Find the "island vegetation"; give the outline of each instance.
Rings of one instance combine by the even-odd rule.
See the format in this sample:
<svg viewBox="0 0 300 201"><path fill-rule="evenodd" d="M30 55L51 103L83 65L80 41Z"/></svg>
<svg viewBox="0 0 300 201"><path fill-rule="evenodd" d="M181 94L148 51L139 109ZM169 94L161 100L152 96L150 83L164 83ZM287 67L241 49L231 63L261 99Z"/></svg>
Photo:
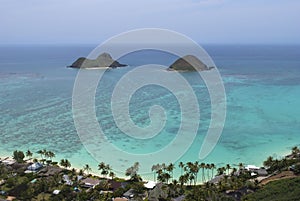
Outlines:
<svg viewBox="0 0 300 201"><path fill-rule="evenodd" d="M209 67L198 58L196 56L192 55L187 55L178 59L173 63L169 66L168 70L172 70L184 72L195 71L204 71L213 69L215 67Z"/></svg>
<svg viewBox="0 0 300 201"><path fill-rule="evenodd" d="M83 57L78 58L78 59L69 66L67 67L74 68L83 68L87 69L98 68L109 68L107 67L114 68L127 66L126 64L122 64L112 58L110 54L106 53L102 53L95 59L91 59Z"/></svg>
<svg viewBox="0 0 300 201"><path fill-rule="evenodd" d="M269 157L263 162L264 167L256 167L252 165L245 166L245 164L232 165L228 164L223 167L217 167L214 163L196 162L161 164L155 164L149 168L153 173L153 181L145 182L139 174L139 163L137 162L125 170L126 179L116 177L112 167L104 162L98 164L99 177L90 173L92 170L89 164L85 164L81 169L73 169L71 162L67 159L62 159L58 162L53 160L56 156L54 152L43 149L33 154L30 150L25 151L15 150L12 158L8 158L1 159L0 168L0 200L34 200L38 201L43 200L60 201L83 200L106 201L110 200L119 201L132 200L165 201L169 200L180 201L187 200L185 201L242 200L246 201L263 200L299 200L300 194L300 151L298 147L294 147L290 154L280 159ZM180 175L176 178L173 173L176 168L180 168Z"/></svg>

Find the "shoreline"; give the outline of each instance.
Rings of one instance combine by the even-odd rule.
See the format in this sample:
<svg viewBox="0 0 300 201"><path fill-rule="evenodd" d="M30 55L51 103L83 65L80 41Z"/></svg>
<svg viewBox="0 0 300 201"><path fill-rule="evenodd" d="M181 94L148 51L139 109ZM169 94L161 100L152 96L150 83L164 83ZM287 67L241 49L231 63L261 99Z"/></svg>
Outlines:
<svg viewBox="0 0 300 201"><path fill-rule="evenodd" d="M70 171L73 169L75 169L76 173L79 173L80 169L81 170L83 169L75 165L73 167L73 165L69 168L66 168L60 165L59 162L61 161L52 160L55 162L57 162L57 166L62 169L65 169ZM90 175L93 177L97 177L103 179L111 179L109 176L105 177L103 177L100 173L96 173L96 172L92 170L88 173L90 174L83 173L86 175ZM0 153L0 161L7 160L14 160L13 157L14 156L3 155L5 154ZM291 154L291 151L283 151L285 152L281 152L281 154L276 154L279 159L286 157ZM153 177L153 173L151 173L150 175L149 173L149 177L145 178L145 175L141 174L140 175L142 179L143 182L155 181L152 179L154 178L150 179L148 178ZM119 172L113 172L115 173L115 177L113 178L117 178L127 180L129 179L129 177L123 176L121 176ZM25 157L24 159L24 163L29 164L29 163L33 163L33 159L35 158L29 158ZM244 166L249 165L256 165L257 167L257 164L243 163ZM258 167L262 167L263 161L260 161ZM197 181L197 185L202 184L204 183L201 181ZM215 171L213 178L216 176L217 171ZM233 169L234 165L235 164L232 164L228 163L230 164ZM158 183L157 179L156 178L156 183ZM71 162L70 160L71 164L73 164L72 161ZM218 167L217 165L216 170ZM40 159L38 158L37 158L35 159ZM178 177L180 176L179 174Z"/></svg>

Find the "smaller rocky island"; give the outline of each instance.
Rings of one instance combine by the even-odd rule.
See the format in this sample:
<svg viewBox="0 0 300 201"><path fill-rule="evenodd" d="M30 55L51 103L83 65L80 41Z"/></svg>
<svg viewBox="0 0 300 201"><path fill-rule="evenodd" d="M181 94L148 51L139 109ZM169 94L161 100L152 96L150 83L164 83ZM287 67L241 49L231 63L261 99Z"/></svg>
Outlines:
<svg viewBox="0 0 300 201"><path fill-rule="evenodd" d="M168 70L183 71L183 72L194 71L204 71L213 69L215 67L209 67L200 60L195 56L191 55L187 55L178 59L172 64L169 66Z"/></svg>
<svg viewBox="0 0 300 201"><path fill-rule="evenodd" d="M67 67L74 68L84 68L89 69L112 68L123 67L127 66L126 64L122 64L112 58L110 54L106 53L102 53L95 59L90 59L83 57L78 58L74 63Z"/></svg>

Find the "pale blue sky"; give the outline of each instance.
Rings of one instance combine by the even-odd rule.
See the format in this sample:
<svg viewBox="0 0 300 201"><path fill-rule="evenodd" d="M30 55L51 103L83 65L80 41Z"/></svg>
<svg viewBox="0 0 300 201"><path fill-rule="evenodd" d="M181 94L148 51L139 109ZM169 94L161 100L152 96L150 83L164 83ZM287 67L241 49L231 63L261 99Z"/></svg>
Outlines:
<svg viewBox="0 0 300 201"><path fill-rule="evenodd" d="M112 36L131 29L155 27L169 29L182 33L201 43L300 43L300 0L294 0L178 0L90 0L0 0L0 44L9 43L100 43Z"/></svg>

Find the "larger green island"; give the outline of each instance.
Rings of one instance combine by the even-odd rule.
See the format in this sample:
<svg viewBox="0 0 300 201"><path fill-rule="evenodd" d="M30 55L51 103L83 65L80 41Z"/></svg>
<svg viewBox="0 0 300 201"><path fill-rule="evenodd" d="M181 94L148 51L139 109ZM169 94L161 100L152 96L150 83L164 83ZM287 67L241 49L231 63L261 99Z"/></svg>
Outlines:
<svg viewBox="0 0 300 201"><path fill-rule="evenodd" d="M104 162L98 163L99 176L90 174L91 167L87 164L80 169L71 168L71 162L67 159L62 159L58 162L54 162L55 153L45 150L40 150L35 154L28 150L24 153L23 151L15 150L12 158L7 157L0 160L0 200L25 200L40 201L44 200L57 201L87 200L100 201L107 201L111 200L116 201L137 201L141 200L152 201L200 201L204 200L211 201L215 200L234 201L248 201L289 200L287 201L299 200L300 196L300 151L298 147L294 147L290 154L281 159L277 159L270 156L263 163L264 167L258 167L241 163L237 166L228 164L223 167L216 167L214 163L209 164L197 161L184 163L180 162L177 164L155 164L149 168L153 173L153 181L143 181L142 177L138 174L139 166L138 161L125 170L127 178L125 179L116 177L112 167ZM177 178L173 176L173 170L178 167L181 172L180 176Z"/></svg>
<svg viewBox="0 0 300 201"><path fill-rule="evenodd" d="M87 69L108 68L108 67L112 68L123 67L127 66L126 64L122 64L112 58L112 56L108 53L102 53L95 59L91 59L83 57L78 58L78 59L69 66L67 67L74 68L82 68Z"/></svg>

